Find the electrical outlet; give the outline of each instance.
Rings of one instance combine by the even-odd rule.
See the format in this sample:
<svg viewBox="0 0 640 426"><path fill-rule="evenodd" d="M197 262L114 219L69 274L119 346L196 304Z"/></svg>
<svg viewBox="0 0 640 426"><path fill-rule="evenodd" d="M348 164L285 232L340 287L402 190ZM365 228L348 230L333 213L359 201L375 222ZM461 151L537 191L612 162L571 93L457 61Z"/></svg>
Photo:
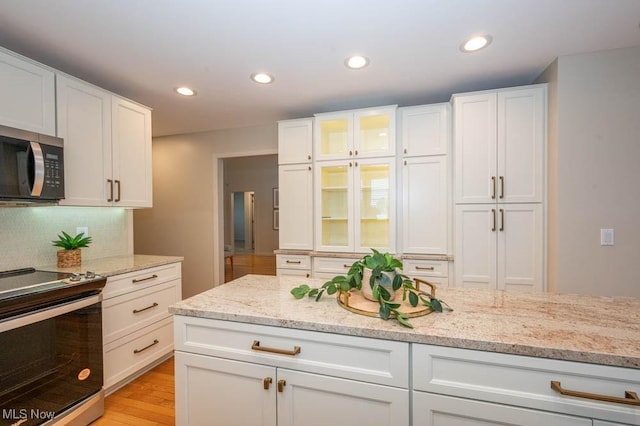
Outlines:
<svg viewBox="0 0 640 426"><path fill-rule="evenodd" d="M600 229L600 242L601 246L613 246L614 244L614 230L612 229Z"/></svg>
<svg viewBox="0 0 640 426"><path fill-rule="evenodd" d="M88 237L89 235L89 231L88 227L76 227L76 235L81 234L79 233L84 233L84 237Z"/></svg>

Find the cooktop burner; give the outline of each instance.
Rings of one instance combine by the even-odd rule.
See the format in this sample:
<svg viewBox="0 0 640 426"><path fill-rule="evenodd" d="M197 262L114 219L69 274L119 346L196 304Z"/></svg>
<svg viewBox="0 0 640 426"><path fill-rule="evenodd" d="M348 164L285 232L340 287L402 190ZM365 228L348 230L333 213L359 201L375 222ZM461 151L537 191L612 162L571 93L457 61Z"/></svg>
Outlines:
<svg viewBox="0 0 640 426"><path fill-rule="evenodd" d="M0 272L0 320L12 316L49 306L55 303L62 303L82 297L87 294L100 293L106 282L106 278L89 271L83 274L78 274L44 271L35 270L35 267L22 269Z"/></svg>

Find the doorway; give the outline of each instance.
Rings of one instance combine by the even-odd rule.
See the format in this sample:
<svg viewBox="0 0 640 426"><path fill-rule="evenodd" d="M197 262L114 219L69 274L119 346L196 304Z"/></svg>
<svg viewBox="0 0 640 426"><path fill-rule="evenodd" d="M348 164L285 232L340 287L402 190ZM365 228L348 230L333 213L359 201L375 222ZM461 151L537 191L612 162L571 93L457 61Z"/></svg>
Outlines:
<svg viewBox="0 0 640 426"><path fill-rule="evenodd" d="M232 232L232 238L235 253L254 253L255 247L255 195L253 191L245 192L231 192L231 209L233 221Z"/></svg>

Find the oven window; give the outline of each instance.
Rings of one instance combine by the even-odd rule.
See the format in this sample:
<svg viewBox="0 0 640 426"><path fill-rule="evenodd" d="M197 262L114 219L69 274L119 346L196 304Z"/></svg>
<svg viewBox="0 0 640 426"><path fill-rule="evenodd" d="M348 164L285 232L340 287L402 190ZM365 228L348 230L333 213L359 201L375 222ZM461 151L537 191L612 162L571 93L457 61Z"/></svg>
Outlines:
<svg viewBox="0 0 640 426"><path fill-rule="evenodd" d="M38 425L45 422L70 407L99 391L103 383L101 302L80 309L48 319L0 333L0 424Z"/></svg>

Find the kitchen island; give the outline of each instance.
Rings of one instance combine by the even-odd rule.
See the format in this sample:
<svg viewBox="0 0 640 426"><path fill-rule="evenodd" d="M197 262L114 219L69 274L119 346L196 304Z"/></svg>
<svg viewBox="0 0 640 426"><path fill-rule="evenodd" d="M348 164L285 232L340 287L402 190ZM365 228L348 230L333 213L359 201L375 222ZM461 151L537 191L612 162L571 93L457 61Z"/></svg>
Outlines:
<svg viewBox="0 0 640 426"><path fill-rule="evenodd" d="M640 407L628 392L640 392L640 303L638 299L538 293L508 293L499 291L447 288L438 289L437 297L447 302L455 311L412 318L413 330L394 322L351 313L337 304L334 296L324 296L318 303L311 299L295 300L289 290L303 283L320 287L324 280L249 275L170 306L175 317L176 379L176 413L179 424L202 424L209 414L218 416L225 405L210 402L235 394L232 390L253 373L261 391L251 398L249 388L242 387L242 397L265 409L252 411L258 416L275 416L274 424L319 424L337 420L330 414L342 407L365 424L371 412L371 424L453 425L459 416L486 422L510 421L516 424L592 425L602 421L618 424L640 424ZM606 401L559 393L578 387L580 392L614 396ZM218 396L211 383L228 381ZM238 421L231 412L228 424L251 424ZM318 405L332 404L333 410L319 410ZM339 417L338 424L351 424L346 417ZM270 392L271 383L277 384L278 392ZM300 423L300 417L307 412L307 422ZM437 409L443 421L434 421ZM312 411L317 422L308 419Z"/></svg>

